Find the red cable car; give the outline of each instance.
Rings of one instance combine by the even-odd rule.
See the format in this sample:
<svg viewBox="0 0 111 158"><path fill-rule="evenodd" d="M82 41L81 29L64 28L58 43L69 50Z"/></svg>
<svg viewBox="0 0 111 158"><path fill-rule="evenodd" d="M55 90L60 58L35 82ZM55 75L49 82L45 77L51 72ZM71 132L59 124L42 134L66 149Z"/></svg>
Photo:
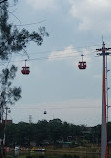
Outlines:
<svg viewBox="0 0 111 158"><path fill-rule="evenodd" d="M24 75L28 75L30 72L29 68L30 67L26 66L26 62L28 60L25 60L25 66L23 67L22 68L21 73Z"/></svg>
<svg viewBox="0 0 111 158"><path fill-rule="evenodd" d="M86 69L86 63L87 62L83 61L83 56L85 55L80 55L82 56L82 60L81 63L80 61L78 65L79 69Z"/></svg>

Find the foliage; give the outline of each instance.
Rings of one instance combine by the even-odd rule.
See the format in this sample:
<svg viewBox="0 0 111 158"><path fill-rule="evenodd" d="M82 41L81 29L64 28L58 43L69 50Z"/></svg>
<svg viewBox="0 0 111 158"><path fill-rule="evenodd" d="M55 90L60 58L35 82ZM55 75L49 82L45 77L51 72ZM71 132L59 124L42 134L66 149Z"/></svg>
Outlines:
<svg viewBox="0 0 111 158"><path fill-rule="evenodd" d="M39 121L36 123L31 123L31 124L23 122L19 122L18 124L7 125L6 134L6 140L7 146L13 146L17 145L24 146L30 146L31 141L32 142L34 142L38 145L49 145L61 143L66 142L73 142L71 143L75 145L74 146L80 145L95 144L100 144L101 136L101 127L102 126L98 125L94 127L88 127L81 125L76 125L65 122L63 122L59 119L52 119L54 120L47 121L45 120ZM108 130L110 130L111 126L111 122L109 122ZM109 136L107 137L111 138L111 132L109 132Z"/></svg>
<svg viewBox="0 0 111 158"><path fill-rule="evenodd" d="M17 53L21 51L24 51L26 54L26 48L31 41L34 42L39 46L43 43L43 39L45 36L49 36L50 35L46 32L45 27L42 27L38 28L37 33L36 31L30 32L24 28L20 30L15 26L13 24L9 23L9 10L8 12L9 5L9 1L7 0L0 0L0 60L3 61L3 60L8 61L10 56L15 53ZM0 74L0 123L1 123L3 119L4 109L8 106L6 105L11 105L18 101L21 97L21 88L19 87L14 87L12 86L12 82L16 76L17 68L16 66L12 65L9 69L8 67L4 69L3 69L1 73ZM26 135L25 131L22 133L21 133L22 129L20 132L23 137L24 139L22 143L22 139L16 140L17 137L15 135L12 139L10 136L9 140L13 142L18 141L22 144L23 143L28 139L30 139L30 135L29 138L27 138L24 136ZM2 130L2 126L0 126L1 129L0 134L4 132ZM14 126L13 129L18 130L20 130ZM25 128L26 127L21 125L21 129ZM20 138L19 133L18 131L17 133L19 138ZM15 4L17 1L18 0L14 0ZM13 134L13 130L12 133L10 134ZM1 139L1 135L0 137Z"/></svg>
<svg viewBox="0 0 111 158"><path fill-rule="evenodd" d="M20 32L15 25L14 27L13 24L9 24L8 21L8 3L7 1L5 2L0 4L0 35L0 59L5 60L3 59L8 59L10 54L14 52L15 53L16 53L23 50L27 47L29 42L32 41L36 43L37 45L41 45L43 42L43 38L44 36L48 36L49 34L46 32L45 27L40 27L38 30L38 32L33 31L32 33L29 33L29 31L23 28Z"/></svg>
<svg viewBox="0 0 111 158"><path fill-rule="evenodd" d="M7 68L2 70L2 73L0 75L0 86L1 84L0 91L1 89L0 98L0 103L1 107L4 107L8 104L14 104L14 102L18 101L21 97L21 88L19 87L20 88L14 87L12 89L12 81L15 77L17 69L17 66L16 68L13 64L10 69Z"/></svg>
<svg viewBox="0 0 111 158"><path fill-rule="evenodd" d="M34 31L30 33L29 31L24 28L20 30L18 30L18 28L12 24L9 23L8 20L9 19L8 10L9 3L8 0L0 0L0 59L3 60L8 60L10 56L13 53L17 53L21 51L27 52L25 50L25 49L28 45L29 42L35 42L39 47L43 42L43 40L44 36L48 36L49 34L46 32L45 27L40 27L37 32ZM7 104L13 104L21 98L21 88L19 87L13 87L12 89L12 81L14 80L17 70L17 66L16 68L13 64L10 68L3 69L1 74L0 75L0 84L1 88L0 97L0 106L2 113ZM17 0L14 0L14 2L17 2ZM1 116L0 118L1 120Z"/></svg>

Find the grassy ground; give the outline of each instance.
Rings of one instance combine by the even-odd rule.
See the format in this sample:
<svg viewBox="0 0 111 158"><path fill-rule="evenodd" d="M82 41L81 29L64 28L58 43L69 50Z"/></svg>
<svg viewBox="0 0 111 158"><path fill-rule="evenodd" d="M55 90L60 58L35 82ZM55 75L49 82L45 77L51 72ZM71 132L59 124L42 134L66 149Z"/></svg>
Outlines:
<svg viewBox="0 0 111 158"><path fill-rule="evenodd" d="M80 146L72 148L52 148L50 147L46 148L46 150L51 152L52 151L56 151L67 152L71 153L72 152L77 152L81 153L79 152L86 153L100 153L100 147L98 146L88 146L86 147ZM110 150L111 152L111 149Z"/></svg>
<svg viewBox="0 0 111 158"><path fill-rule="evenodd" d="M18 157L17 155L17 158L58 158L58 157L54 157L54 155L61 155L59 154L64 155L68 155L66 154L75 155L87 155L85 154L92 155L97 155L93 157L97 158L100 157L100 147L96 146L92 146L86 147L78 146L80 147L68 148L59 148L47 147L45 148L46 150L45 156L40 154L38 156L37 152L30 152L30 156L29 157L27 153L27 157L26 155L22 155ZM77 157L59 157L61 158L82 158L81 156L79 157L75 156ZM8 154L6 158L14 158L13 156L9 155ZM111 154L111 146L110 148L110 156ZM93 156L88 156L88 158L91 157Z"/></svg>

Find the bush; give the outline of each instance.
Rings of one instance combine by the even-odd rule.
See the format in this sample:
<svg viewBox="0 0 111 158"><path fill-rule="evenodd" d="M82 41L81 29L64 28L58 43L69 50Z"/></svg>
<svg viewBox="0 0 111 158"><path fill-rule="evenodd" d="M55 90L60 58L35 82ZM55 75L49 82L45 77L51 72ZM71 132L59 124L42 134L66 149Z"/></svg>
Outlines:
<svg viewBox="0 0 111 158"><path fill-rule="evenodd" d="M26 158L33 158L33 156L26 156Z"/></svg>
<svg viewBox="0 0 111 158"><path fill-rule="evenodd" d="M14 158L10 155L9 155L7 156L5 157L7 158Z"/></svg>

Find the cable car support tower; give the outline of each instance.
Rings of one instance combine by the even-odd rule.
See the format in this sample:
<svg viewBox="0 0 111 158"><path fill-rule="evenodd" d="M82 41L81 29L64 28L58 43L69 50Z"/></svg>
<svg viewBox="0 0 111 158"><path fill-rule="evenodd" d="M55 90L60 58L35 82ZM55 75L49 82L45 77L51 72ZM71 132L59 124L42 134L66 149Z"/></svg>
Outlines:
<svg viewBox="0 0 111 158"><path fill-rule="evenodd" d="M98 49L95 50L102 53L99 53L96 55L103 56L103 67L102 82L102 120L101 135L101 158L107 158L107 131L108 115L108 109L110 106L108 104L108 90L109 90L108 86L107 73L109 70L107 68L107 56L111 54L110 52L106 52L109 51L111 51L111 48L107 48L106 49L104 41L102 44L102 48Z"/></svg>

